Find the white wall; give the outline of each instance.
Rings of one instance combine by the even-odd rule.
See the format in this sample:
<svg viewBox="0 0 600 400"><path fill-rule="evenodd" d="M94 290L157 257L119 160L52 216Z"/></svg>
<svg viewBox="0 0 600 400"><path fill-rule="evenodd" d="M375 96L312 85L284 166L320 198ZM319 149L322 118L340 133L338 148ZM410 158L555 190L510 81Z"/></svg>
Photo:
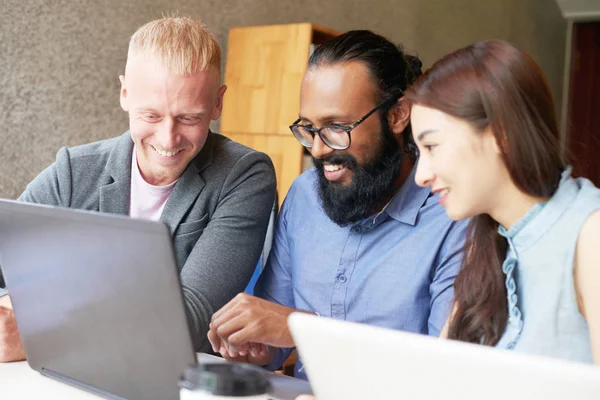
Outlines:
<svg viewBox="0 0 600 400"><path fill-rule="evenodd" d="M556 0L562 11L563 15L566 19L596 19L600 18L600 0Z"/></svg>

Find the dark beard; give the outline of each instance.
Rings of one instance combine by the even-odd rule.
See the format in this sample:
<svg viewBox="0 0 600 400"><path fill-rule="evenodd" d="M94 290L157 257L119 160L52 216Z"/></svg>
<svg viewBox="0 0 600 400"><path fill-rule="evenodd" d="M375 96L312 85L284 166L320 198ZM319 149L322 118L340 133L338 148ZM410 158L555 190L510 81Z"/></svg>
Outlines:
<svg viewBox="0 0 600 400"><path fill-rule="evenodd" d="M354 156L347 154L332 154L321 159L312 158L319 177L317 186L319 195L324 211L332 221L342 227L362 220L374 214L378 208L391 199L396 190L396 181L400 174L403 152L385 120L378 142L381 147L375 157L364 166L360 166ZM324 162L342 165L352 171L351 183L345 185L329 181L325 178L323 166Z"/></svg>

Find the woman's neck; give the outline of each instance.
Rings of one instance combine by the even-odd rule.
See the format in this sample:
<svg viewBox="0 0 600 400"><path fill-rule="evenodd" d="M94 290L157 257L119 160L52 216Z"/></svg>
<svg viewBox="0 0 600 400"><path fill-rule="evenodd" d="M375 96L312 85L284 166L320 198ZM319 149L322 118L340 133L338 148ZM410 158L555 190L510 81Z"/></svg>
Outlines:
<svg viewBox="0 0 600 400"><path fill-rule="evenodd" d="M508 230L516 223L526 215L527 213L534 205L547 201L549 198L532 196L521 191L511 182L504 191L503 189L504 195L497 198L496 205L489 213L490 216L507 230Z"/></svg>

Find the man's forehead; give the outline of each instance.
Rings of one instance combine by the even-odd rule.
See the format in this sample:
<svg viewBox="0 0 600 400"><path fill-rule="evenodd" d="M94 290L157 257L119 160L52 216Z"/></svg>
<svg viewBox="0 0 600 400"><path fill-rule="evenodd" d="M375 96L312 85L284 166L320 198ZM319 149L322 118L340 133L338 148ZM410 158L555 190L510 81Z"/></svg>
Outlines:
<svg viewBox="0 0 600 400"><path fill-rule="evenodd" d="M363 62L357 61L350 61L331 64L312 66L306 71L302 86L313 90L315 89L323 91L332 90L356 89L360 91L371 91L375 88L374 81L367 67Z"/></svg>
<svg viewBox="0 0 600 400"><path fill-rule="evenodd" d="M369 109L376 99L376 87L366 67L360 62L354 61L329 65L317 66L309 68L302 83L300 99L300 116L316 118L323 119L329 116L337 116L354 115L358 112L364 112L365 107Z"/></svg>
<svg viewBox="0 0 600 400"><path fill-rule="evenodd" d="M213 81L220 82L220 72L218 69L209 67L207 70L199 70L191 74L183 73L169 69L158 57L151 55L138 55L133 57L128 58L125 70L125 77L139 77L142 79L158 77L175 77L188 79L199 78L203 81L212 83Z"/></svg>

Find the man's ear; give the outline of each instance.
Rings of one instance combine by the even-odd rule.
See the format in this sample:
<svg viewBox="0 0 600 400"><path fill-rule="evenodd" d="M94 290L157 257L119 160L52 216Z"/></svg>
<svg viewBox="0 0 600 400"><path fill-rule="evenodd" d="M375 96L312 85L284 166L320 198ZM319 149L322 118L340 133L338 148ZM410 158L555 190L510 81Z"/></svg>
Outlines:
<svg viewBox="0 0 600 400"><path fill-rule="evenodd" d="M393 105L388 114L388 122L391 130L393 134L397 136L401 135L409 123L410 121L410 109L407 102L403 101L403 98L400 98L397 103Z"/></svg>
<svg viewBox="0 0 600 400"><path fill-rule="evenodd" d="M223 100L227 87L226 85L222 85L219 89L217 95L217 101L211 117L212 120L217 120L220 116L222 112L223 106Z"/></svg>
<svg viewBox="0 0 600 400"><path fill-rule="evenodd" d="M120 95L120 104L122 108L125 112L128 112L129 110L127 98L127 92L125 82L125 76L120 74L119 79L121 84Z"/></svg>

